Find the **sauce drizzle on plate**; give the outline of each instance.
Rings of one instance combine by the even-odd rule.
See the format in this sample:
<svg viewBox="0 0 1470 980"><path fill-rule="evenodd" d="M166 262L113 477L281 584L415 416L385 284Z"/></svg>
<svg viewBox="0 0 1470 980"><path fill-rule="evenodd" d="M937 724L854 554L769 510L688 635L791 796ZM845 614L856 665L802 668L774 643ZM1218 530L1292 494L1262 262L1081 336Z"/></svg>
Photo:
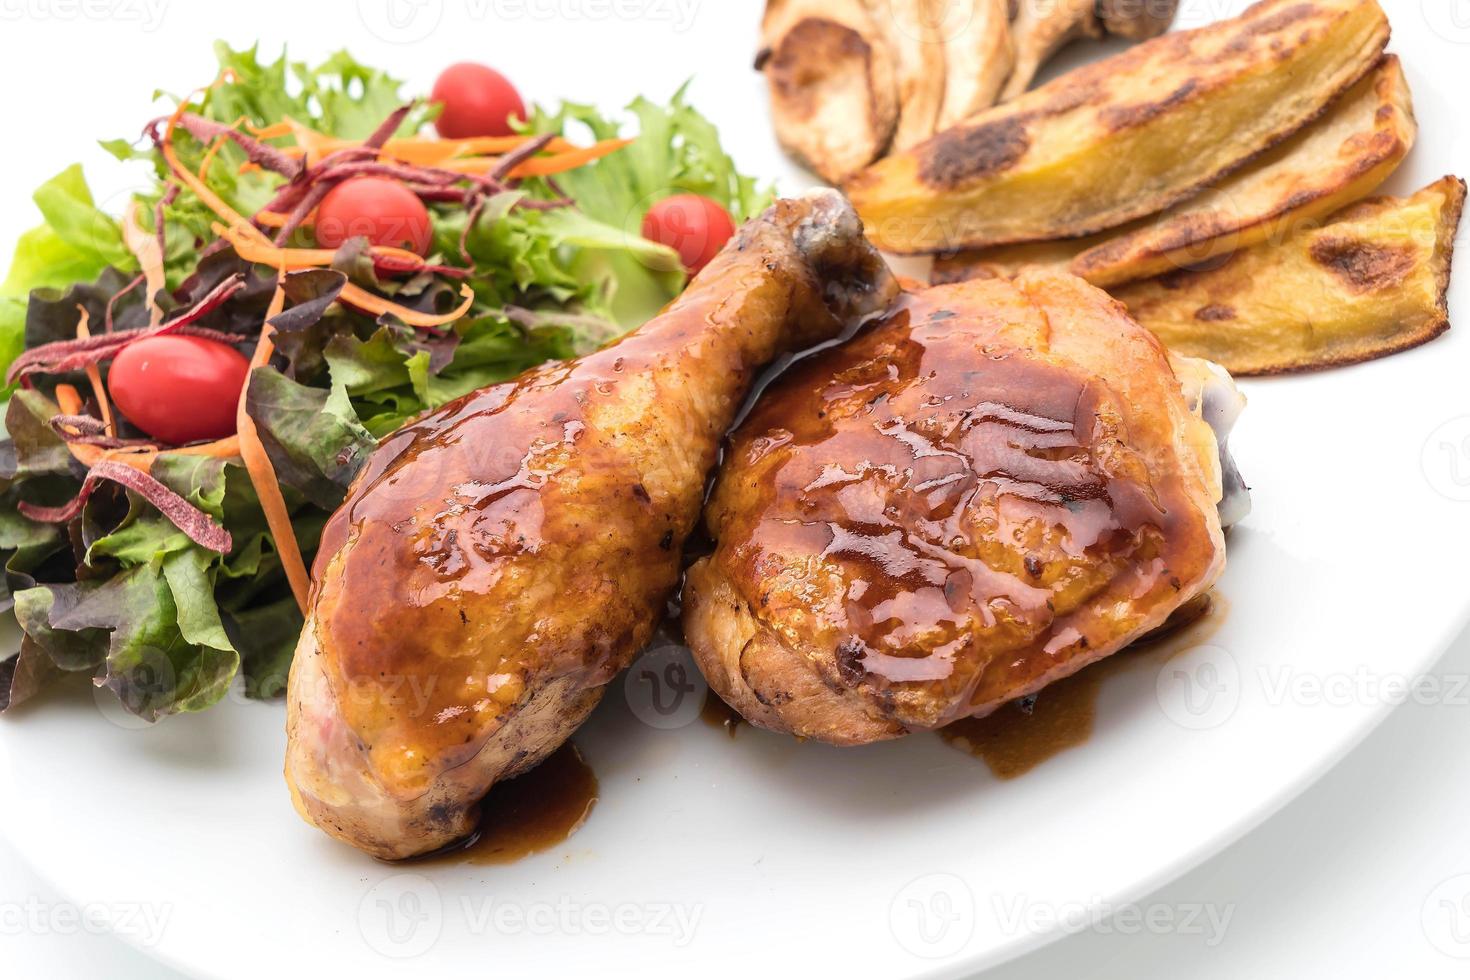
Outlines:
<svg viewBox="0 0 1470 980"><path fill-rule="evenodd" d="M505 864L554 848L568 840L585 822L598 798L598 779L572 743L567 743L535 768L514 779L495 785L484 801L481 820L475 836L461 844L415 862L458 863L477 865Z"/></svg>
<svg viewBox="0 0 1470 980"><path fill-rule="evenodd" d="M940 730L939 735L949 744L984 761L994 775L1007 780L1021 776L1057 754L1086 742L1093 732L1098 695L1106 678L1144 662L1160 663L1209 639L1224 622L1229 608L1223 598L1213 592L1178 610L1163 627L1126 649L1047 687L1032 698L1009 703L986 717L962 719Z"/></svg>

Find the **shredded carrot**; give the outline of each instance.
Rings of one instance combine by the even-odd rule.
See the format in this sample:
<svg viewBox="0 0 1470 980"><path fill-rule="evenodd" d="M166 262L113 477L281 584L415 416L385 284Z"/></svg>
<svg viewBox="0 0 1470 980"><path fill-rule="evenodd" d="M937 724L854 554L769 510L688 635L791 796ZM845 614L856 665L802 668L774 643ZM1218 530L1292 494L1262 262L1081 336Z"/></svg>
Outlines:
<svg viewBox="0 0 1470 980"><path fill-rule="evenodd" d="M473 290L466 284L460 288L463 301L459 307L447 314L431 314L413 310L349 283L339 293L342 301L367 312L379 315L391 314L412 327L431 328L448 325L466 314L472 306L475 298ZM336 253L330 250L290 249L249 241L235 229L226 228L216 223L213 227L214 231L233 245L241 257L251 262L268 265L284 270L329 266ZM388 259L400 257L422 264L422 258L407 250L374 248L371 255Z"/></svg>
<svg viewBox="0 0 1470 980"><path fill-rule="evenodd" d="M284 122L274 124L262 127L246 124L252 135L259 139L266 140L284 137L292 135L292 129L289 123Z"/></svg>
<svg viewBox="0 0 1470 980"><path fill-rule="evenodd" d="M543 157L536 157L519 164L507 175L514 178L552 175L572 170L606 156L629 145L632 141L627 139L604 140L594 145ZM464 174L481 174L493 171L499 162L498 158L491 157L444 161L442 168Z"/></svg>
<svg viewBox="0 0 1470 980"><path fill-rule="evenodd" d="M388 140L379 153L379 157L420 165L432 165L454 159L506 153L538 137L534 134L499 137L481 137L455 140L402 137ZM362 145L363 140L350 140L327 136L289 117L282 125L297 141L297 146L282 151L294 156L305 156L311 164L334 152ZM553 152L574 151L578 147L559 137L549 143L547 149ZM271 135L286 135L274 131Z"/></svg>
<svg viewBox="0 0 1470 980"><path fill-rule="evenodd" d="M268 211L261 211L256 214L254 219L256 223L268 228L280 228L284 226L289 216L281 213ZM314 210L301 221L301 227L308 227L315 224L318 211Z"/></svg>
<svg viewBox="0 0 1470 980"><path fill-rule="evenodd" d="M56 386L55 395L61 413L67 415L81 415L82 401L76 388L72 385L63 383Z"/></svg>
<svg viewBox="0 0 1470 980"><path fill-rule="evenodd" d="M68 442L67 447L72 456L85 467L89 468L104 459L114 458L147 474L158 453L147 447L130 447L130 451L109 450L96 446ZM58 384L54 392L60 413L67 415L78 415L82 413L83 402L77 389L69 384Z"/></svg>
<svg viewBox="0 0 1470 980"><path fill-rule="evenodd" d="M155 235L144 230L136 223L140 204L135 200L129 204L122 223L122 232L125 245L138 260L144 276L147 291L146 302L150 316L150 326L156 326L162 322L164 312L157 302L157 297L166 285L163 256Z"/></svg>
<svg viewBox="0 0 1470 980"><path fill-rule="evenodd" d="M315 163L329 151L322 148L332 143L333 139L287 116L284 121L294 139L301 154L305 156L308 163Z"/></svg>
<svg viewBox="0 0 1470 980"><path fill-rule="evenodd" d="M86 444L68 443L68 450L79 463L89 468L104 460L114 460L149 474L156 459L165 452L175 455L202 456L227 459L240 456L238 438L232 436L213 442L162 451L152 446L133 446L111 449ZM54 392L61 414L76 415L81 413L83 405L80 395L74 387L68 384L59 384Z"/></svg>
<svg viewBox="0 0 1470 980"><path fill-rule="evenodd" d="M475 294L467 284L461 286L463 301L459 307L448 313L440 315L428 314L412 310L369 292L349 282L341 289L340 298L355 307L379 316L391 314L409 326L424 328L433 328L445 326L454 322L468 313L474 303Z"/></svg>
<svg viewBox="0 0 1470 980"><path fill-rule="evenodd" d="M237 408L237 429L239 453L256 492L273 537L292 591L303 616L307 614L310 580L277 477L247 407L248 375L247 384L241 391ZM251 370L266 365L273 352L273 329L269 322L284 309L285 295L279 278L276 290L267 312L256 348L250 362ZM284 279L284 270L280 270L280 277Z"/></svg>
<svg viewBox="0 0 1470 980"><path fill-rule="evenodd" d="M222 133L214 138L207 149L198 171L198 176L201 181L207 181L209 168L229 138ZM246 122L246 117L242 116L235 120L228 128L235 131Z"/></svg>
<svg viewBox="0 0 1470 980"><path fill-rule="evenodd" d="M101 379L100 370L96 363L90 363L84 368L99 406L107 436L116 436L116 429L106 391ZM91 336L89 325L89 315L86 309L79 305L78 310L80 315L76 330L77 339L85 339Z"/></svg>
<svg viewBox="0 0 1470 980"><path fill-rule="evenodd" d="M263 233L232 208L193 173L183 166L173 145L174 133L189 103L187 99L181 101L177 110L169 117L162 142L161 151L168 165L179 181L196 194L204 204L232 228L238 229L242 235L268 245L269 241Z"/></svg>
<svg viewBox="0 0 1470 980"><path fill-rule="evenodd" d="M336 258L336 250L284 248L271 244L263 245L248 239L234 230L215 223L213 230L231 244L242 259L248 261L292 270L330 266ZM424 259L416 253L401 248L374 246L370 251L369 255L408 266L424 265Z"/></svg>

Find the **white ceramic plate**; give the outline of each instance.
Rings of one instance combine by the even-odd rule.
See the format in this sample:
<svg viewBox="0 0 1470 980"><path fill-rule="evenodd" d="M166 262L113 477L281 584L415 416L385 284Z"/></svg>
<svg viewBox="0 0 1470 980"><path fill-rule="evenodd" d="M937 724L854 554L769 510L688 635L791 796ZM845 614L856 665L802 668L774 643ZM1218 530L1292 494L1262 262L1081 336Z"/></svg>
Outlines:
<svg viewBox="0 0 1470 980"><path fill-rule="evenodd" d="M1246 384L1252 403L1233 445L1255 493L1255 512L1232 537L1225 624L1207 643L1165 663L1144 660L1105 683L1093 739L1008 783L932 736L845 752L744 729L736 740L697 722L664 730L641 722L618 686L577 740L601 780L602 796L588 824L563 847L505 867L386 868L331 842L292 813L281 778L283 707L235 700L211 712L140 731L85 691L51 698L0 723L0 830L73 902L113 919L120 933L188 974L224 978L299 975L663 975L729 976L758 973L902 977L955 977L1001 961L1145 894L1245 833L1336 762L1402 698L1402 682L1428 669L1470 614L1462 557L1470 537L1470 333L1455 332L1427 347L1380 362L1315 376ZM467 56L500 63L536 99L571 97L617 106L641 91L660 98L695 74L694 101L719 122L745 168L803 186L769 136L761 81L749 69L760 5L691 0L391 0L338 4L259 2L240 8L119 0L96 8L27 7L0 35L0 77L12 93L46 86L46 99L9 105L11 129L44 135L32 152L8 163L0 232L7 241L33 221L22 193L79 156L87 160L100 199L122 201L130 182L87 141L136 131L154 86L182 90L211 76L208 41L222 31L315 57L342 45L427 87L440 66ZM1470 34L1439 2L1388 3L1416 95L1421 143L1388 190L1406 193L1448 172L1470 173L1470 145L1463 133L1463 81ZM1187 22L1199 23L1243 8L1230 0L1185 0ZM1453 312L1465 318L1470 277L1462 270L1453 290Z"/></svg>

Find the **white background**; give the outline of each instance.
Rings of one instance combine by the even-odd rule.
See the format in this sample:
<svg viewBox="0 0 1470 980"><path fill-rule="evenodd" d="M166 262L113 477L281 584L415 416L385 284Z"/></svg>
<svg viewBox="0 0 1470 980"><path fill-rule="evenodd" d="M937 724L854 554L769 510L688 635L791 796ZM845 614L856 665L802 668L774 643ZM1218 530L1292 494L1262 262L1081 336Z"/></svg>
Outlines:
<svg viewBox="0 0 1470 980"><path fill-rule="evenodd" d="M345 45L367 63L397 68L415 91L426 91L438 66L464 58L493 62L519 81L530 99L572 98L616 107L642 92L659 99L670 93L670 77L697 76L692 100L717 121L738 158L762 160L774 153L759 77L749 70L758 0L634 0L646 17L617 16L618 4L584 0L487 0L476 5L475 30L424 32L438 0L410 0L406 34L385 20L386 0L232 4L173 0L0 0L0 80L7 94L6 191L0 194L0 237L8 239L36 220L26 198L29 190L74 160L85 162L99 200L116 208L134 186L93 140L135 134L150 115L148 96L154 86L180 91L212 78L213 60L205 39L221 35L239 46L259 38L270 53L289 39L295 54L312 59ZM1212 950L1194 935L1078 935L991 974L1012 980L1061 976L1465 977L1468 963L1440 953L1423 932L1424 909L1440 881L1470 871L1470 844L1463 822L1470 803L1465 750L1470 742L1466 707L1408 705L1324 781L1257 831L1200 868L1138 904L1175 908L1204 902L1235 910L1225 940ZM159 977L168 973L111 938L0 933L0 973L19 978L80 975ZM1470 57L1470 4L1457 0L1389 0L1384 5L1401 27L1414 17L1414 35ZM0 905L60 899L7 852L0 859ZM728 8L747 4L750 15L719 49L690 50L689 17L729 19ZM1408 56L1408 69L1422 103L1463 104L1465 77L1427 77ZM1470 162L1470 131L1426 133L1441 173ZM561 81L566 65L599 67L597 91L569 91ZM1442 669L1459 677L1470 671L1470 639L1462 639ZM659 56L626 57L637 41L646 53L650 33L664 40ZM1239 6L1219 0L1195 0L1195 8Z"/></svg>

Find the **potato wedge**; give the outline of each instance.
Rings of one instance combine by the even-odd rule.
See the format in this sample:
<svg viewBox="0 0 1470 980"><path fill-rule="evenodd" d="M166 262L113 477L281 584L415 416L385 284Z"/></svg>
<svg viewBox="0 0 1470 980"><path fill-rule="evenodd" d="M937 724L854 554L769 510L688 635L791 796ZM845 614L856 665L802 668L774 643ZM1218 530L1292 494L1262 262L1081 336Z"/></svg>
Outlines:
<svg viewBox="0 0 1470 980"><path fill-rule="evenodd" d="M892 143L893 151L902 151L929 139L938 129L938 120L945 94L946 80L945 46L940 27L944 19L943 5L949 0L865 0L878 33L886 38L896 64L898 90L899 116Z"/></svg>
<svg viewBox="0 0 1470 980"><path fill-rule="evenodd" d="M768 78L775 131L784 149L826 180L836 183L879 158L889 147L898 119L898 93L894 62L885 36L879 33L863 0L769 0L763 24L763 46L756 63Z"/></svg>
<svg viewBox="0 0 1470 980"><path fill-rule="evenodd" d="M1239 376L1302 371L1369 360L1425 343L1449 328L1446 300L1455 238L1466 194L1465 182L1449 176L1408 198L1378 198L1347 208L1318 229L1300 231L1281 243L1264 243L1239 253L1214 270L1173 273L1111 291L1137 319L1173 351L1218 362Z"/></svg>
<svg viewBox="0 0 1470 980"><path fill-rule="evenodd" d="M939 129L946 129L994 105L1011 71L1014 59L1008 0L956 0L946 7L942 30L945 44L946 78L945 96L939 119Z"/></svg>
<svg viewBox="0 0 1470 980"><path fill-rule="evenodd" d="M1026 265L1037 264L1062 268L1105 288L1190 266L1197 266L1262 241L1282 241L1297 227L1312 222L1372 193L1400 164L1413 144L1417 132L1407 80L1397 56L1386 56L1372 72L1335 102L1322 118L1200 196L1161 214L1097 236L962 253L936 260L936 282L970 278L979 266L993 275L1009 275Z"/></svg>
<svg viewBox="0 0 1470 980"><path fill-rule="evenodd" d="M1108 34L1134 40L1144 40L1155 37L1167 31L1174 19L1179 5L1178 0L1097 0L1097 14Z"/></svg>
<svg viewBox="0 0 1470 980"><path fill-rule="evenodd" d="M1097 15L1096 0L1019 0L1011 29L1015 50L1014 66L999 96L1000 101L1010 101L1025 93L1030 87L1041 67L1058 51L1072 41L1084 37L1100 39L1105 35Z"/></svg>
<svg viewBox="0 0 1470 980"><path fill-rule="evenodd" d="M1160 211L1190 197L1302 128L1378 62L1389 33L1388 21L1376 0L1263 0L1240 17L1194 31L1168 34L1076 71L873 166L847 181L846 189L879 246L896 253L934 252L1087 235Z"/></svg>

